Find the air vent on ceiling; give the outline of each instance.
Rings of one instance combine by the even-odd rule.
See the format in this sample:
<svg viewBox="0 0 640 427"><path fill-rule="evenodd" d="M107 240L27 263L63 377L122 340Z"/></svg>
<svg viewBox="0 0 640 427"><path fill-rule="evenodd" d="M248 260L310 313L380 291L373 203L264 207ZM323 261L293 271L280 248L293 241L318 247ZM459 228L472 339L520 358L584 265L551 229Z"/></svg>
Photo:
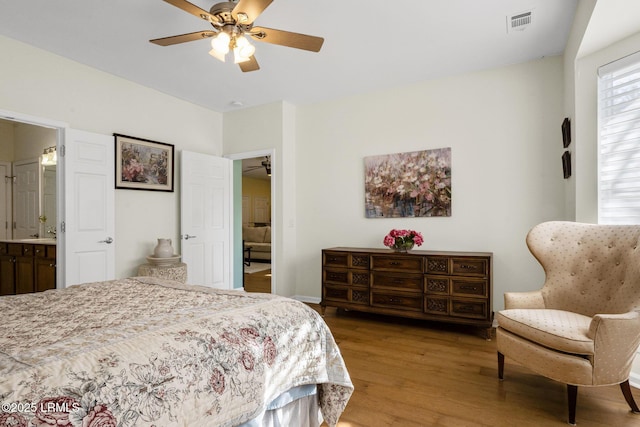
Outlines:
<svg viewBox="0 0 640 427"><path fill-rule="evenodd" d="M528 11L508 16L507 17L507 32L522 31L531 25L533 12L532 11Z"/></svg>

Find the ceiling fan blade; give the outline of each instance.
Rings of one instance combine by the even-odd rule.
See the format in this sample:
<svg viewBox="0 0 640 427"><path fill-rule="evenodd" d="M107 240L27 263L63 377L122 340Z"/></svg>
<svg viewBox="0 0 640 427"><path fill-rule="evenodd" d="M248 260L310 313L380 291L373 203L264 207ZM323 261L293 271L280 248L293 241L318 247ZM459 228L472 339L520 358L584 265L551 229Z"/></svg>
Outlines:
<svg viewBox="0 0 640 427"><path fill-rule="evenodd" d="M218 18L207 11L185 0L164 0L164 1L185 11L195 16L212 23L220 23Z"/></svg>
<svg viewBox="0 0 640 427"><path fill-rule="evenodd" d="M166 37L150 40L150 42L161 46L167 46L191 41L198 40L205 38L209 38L214 36L219 33L212 31L202 31L198 32Z"/></svg>
<svg viewBox="0 0 640 427"><path fill-rule="evenodd" d="M259 70L260 68L256 59L255 60L255 56L251 56L248 61L245 61L238 64L243 72L247 72Z"/></svg>
<svg viewBox="0 0 640 427"><path fill-rule="evenodd" d="M324 39L320 37L313 36L297 33L261 27L253 27L248 34L253 38L260 41L294 48L317 52L321 49Z"/></svg>
<svg viewBox="0 0 640 427"><path fill-rule="evenodd" d="M258 16L271 4L273 0L239 0L238 2L232 11L232 15L235 20L240 24L249 24L253 23ZM239 19L238 14L243 12L247 17L246 21Z"/></svg>

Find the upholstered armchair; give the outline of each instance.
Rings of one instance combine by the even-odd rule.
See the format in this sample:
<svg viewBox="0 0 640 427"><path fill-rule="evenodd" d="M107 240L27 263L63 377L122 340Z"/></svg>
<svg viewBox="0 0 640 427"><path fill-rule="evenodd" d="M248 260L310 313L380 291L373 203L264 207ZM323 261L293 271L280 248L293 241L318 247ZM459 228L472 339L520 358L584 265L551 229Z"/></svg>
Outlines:
<svg viewBox="0 0 640 427"><path fill-rule="evenodd" d="M632 413L640 413L632 394L629 382L630 370L640 342L640 225L601 225L554 221L537 225L527 235L526 242L531 252L544 269L546 280L541 290L532 292L505 293L505 310L497 313L498 378L503 379L505 356L543 376L567 384L569 424L575 425L577 393L578 386L598 386L619 384Z"/></svg>

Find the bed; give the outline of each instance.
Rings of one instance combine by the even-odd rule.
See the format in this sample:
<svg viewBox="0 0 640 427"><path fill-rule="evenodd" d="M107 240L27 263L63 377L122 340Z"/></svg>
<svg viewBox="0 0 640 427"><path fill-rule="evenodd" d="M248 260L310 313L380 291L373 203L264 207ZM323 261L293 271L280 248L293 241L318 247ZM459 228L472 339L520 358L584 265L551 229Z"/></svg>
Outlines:
<svg viewBox="0 0 640 427"><path fill-rule="evenodd" d="M158 278L137 277L105 282L77 285L64 289L0 298L0 426L72 426L95 427L128 426L206 426L319 425L323 420L330 426L335 426L353 391L353 386L338 348L327 326L317 312L303 303L275 295L216 290Z"/></svg>

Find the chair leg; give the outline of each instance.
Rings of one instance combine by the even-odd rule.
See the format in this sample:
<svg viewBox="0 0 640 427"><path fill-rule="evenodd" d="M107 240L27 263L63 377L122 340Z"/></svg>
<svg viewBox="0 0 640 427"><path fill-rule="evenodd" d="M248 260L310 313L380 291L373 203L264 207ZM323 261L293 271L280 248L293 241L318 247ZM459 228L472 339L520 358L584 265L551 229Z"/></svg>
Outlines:
<svg viewBox="0 0 640 427"><path fill-rule="evenodd" d="M624 381L626 382L620 383L620 387L624 396L626 401L631 409L631 412L636 413L640 413L640 410L637 405L632 394L630 387L629 380Z"/></svg>
<svg viewBox="0 0 640 427"><path fill-rule="evenodd" d="M498 352L497 351L498 361L498 374L499 380L503 380L504 378L504 356L502 353Z"/></svg>
<svg viewBox="0 0 640 427"><path fill-rule="evenodd" d="M569 385L568 383L567 387L568 395L568 418L569 416L568 423L571 425L576 425L576 413L577 395L578 387L574 385Z"/></svg>

